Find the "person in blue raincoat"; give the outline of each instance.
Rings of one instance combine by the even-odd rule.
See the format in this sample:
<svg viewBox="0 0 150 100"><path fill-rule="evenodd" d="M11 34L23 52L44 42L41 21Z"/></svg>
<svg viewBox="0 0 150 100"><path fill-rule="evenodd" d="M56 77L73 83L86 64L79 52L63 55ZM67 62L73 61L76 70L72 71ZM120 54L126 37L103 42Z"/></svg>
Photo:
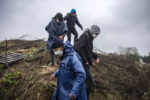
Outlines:
<svg viewBox="0 0 150 100"><path fill-rule="evenodd" d="M47 48L50 52L50 65L54 65L54 53L52 49L51 50L51 46L53 43L53 39L56 38L57 38L63 41L63 39L65 35L66 33L67 35L68 30L67 26L63 20L63 15L61 13L57 13L52 19L46 27L45 29L49 34L48 40L47 43Z"/></svg>
<svg viewBox="0 0 150 100"><path fill-rule="evenodd" d="M80 56L74 51L72 46L69 41L66 41L65 45L59 40L57 39L53 42L52 47L53 49L55 54L60 56L61 62L59 68L55 73L51 75L50 79L52 80L56 78L57 78L57 86L53 94L52 99L53 100L87 100L86 90L85 85L86 74L82 65L82 62Z"/></svg>

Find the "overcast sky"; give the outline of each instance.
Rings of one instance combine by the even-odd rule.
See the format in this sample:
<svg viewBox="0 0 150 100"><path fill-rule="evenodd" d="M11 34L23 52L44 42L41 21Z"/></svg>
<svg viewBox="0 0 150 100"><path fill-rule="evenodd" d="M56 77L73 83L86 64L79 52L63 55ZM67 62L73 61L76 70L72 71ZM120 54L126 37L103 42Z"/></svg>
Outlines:
<svg viewBox="0 0 150 100"><path fill-rule="evenodd" d="M101 34L96 38L94 42L94 46L97 47L103 51L108 52L116 52L119 46L126 47L136 47L141 55L147 55L150 51L150 0L0 0L0 40L14 38L22 36L24 34L28 34L27 39L45 38L48 37L48 33L44 30L46 26L54 15L58 12L62 12L64 16L74 7L77 11L78 18L84 29L94 24L101 26ZM76 25L76 27L80 36L82 32Z"/></svg>

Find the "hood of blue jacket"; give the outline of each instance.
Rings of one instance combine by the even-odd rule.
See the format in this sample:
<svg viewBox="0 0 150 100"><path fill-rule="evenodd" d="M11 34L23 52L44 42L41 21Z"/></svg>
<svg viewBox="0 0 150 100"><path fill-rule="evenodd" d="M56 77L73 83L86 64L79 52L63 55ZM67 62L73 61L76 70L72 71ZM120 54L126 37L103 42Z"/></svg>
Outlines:
<svg viewBox="0 0 150 100"><path fill-rule="evenodd" d="M68 40L65 42L64 52L64 56L73 55L75 52L72 45L71 44Z"/></svg>

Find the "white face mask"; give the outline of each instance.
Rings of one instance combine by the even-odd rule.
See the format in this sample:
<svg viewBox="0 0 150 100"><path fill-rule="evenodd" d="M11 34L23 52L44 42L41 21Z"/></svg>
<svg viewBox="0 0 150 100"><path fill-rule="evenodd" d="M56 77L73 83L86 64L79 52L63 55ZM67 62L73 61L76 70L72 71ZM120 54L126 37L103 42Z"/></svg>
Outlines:
<svg viewBox="0 0 150 100"><path fill-rule="evenodd" d="M97 35L96 34L92 34L93 39L97 37Z"/></svg>
<svg viewBox="0 0 150 100"><path fill-rule="evenodd" d="M59 51L54 51L55 56L56 55L61 56L63 55L63 51L57 50Z"/></svg>

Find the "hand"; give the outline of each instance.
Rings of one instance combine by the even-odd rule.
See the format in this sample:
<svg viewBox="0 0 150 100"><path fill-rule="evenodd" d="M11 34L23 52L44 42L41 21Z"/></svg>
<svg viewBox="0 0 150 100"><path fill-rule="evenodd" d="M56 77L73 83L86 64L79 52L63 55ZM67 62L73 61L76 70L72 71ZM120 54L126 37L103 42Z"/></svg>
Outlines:
<svg viewBox="0 0 150 100"><path fill-rule="evenodd" d="M58 39L63 40L63 36L62 35L58 37L60 38Z"/></svg>
<svg viewBox="0 0 150 100"><path fill-rule="evenodd" d="M50 80L54 80L55 78L54 74L53 76L52 74L50 77Z"/></svg>
<svg viewBox="0 0 150 100"><path fill-rule="evenodd" d="M72 94L69 94L69 98L71 99L75 99L75 96L72 96Z"/></svg>
<svg viewBox="0 0 150 100"><path fill-rule="evenodd" d="M98 57L96 60L96 63L99 63L100 61L100 59Z"/></svg>
<svg viewBox="0 0 150 100"><path fill-rule="evenodd" d="M88 60L85 64L89 64Z"/></svg>

